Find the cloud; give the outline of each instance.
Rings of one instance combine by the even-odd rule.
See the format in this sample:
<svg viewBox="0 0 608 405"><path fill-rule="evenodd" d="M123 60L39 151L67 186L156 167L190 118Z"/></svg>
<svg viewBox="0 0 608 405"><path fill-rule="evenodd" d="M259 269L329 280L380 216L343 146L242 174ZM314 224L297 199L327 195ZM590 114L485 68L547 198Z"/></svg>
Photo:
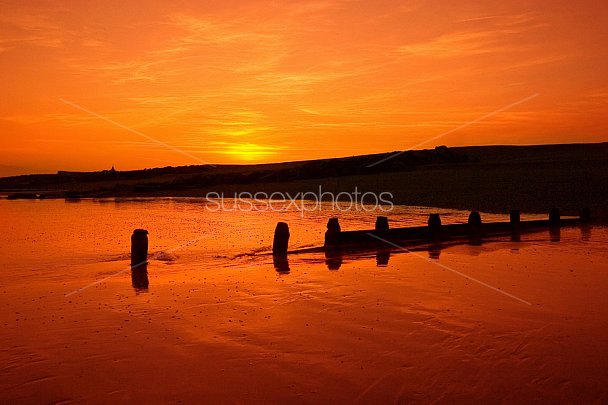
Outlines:
<svg viewBox="0 0 608 405"><path fill-rule="evenodd" d="M425 41L402 45L397 48L397 53L416 56L451 58L455 57L531 50L535 48L535 44L529 41L528 35L522 35L546 26L546 24L537 21L537 17L531 13L524 14L483 16L474 18L462 19L460 25L455 25L456 30L444 33Z"/></svg>
<svg viewBox="0 0 608 405"><path fill-rule="evenodd" d="M31 46L56 48L61 47L64 41L65 33L62 28L62 26L49 15L40 13L24 13L6 8L0 16L0 24L2 28L0 31L0 46L8 48L13 48L27 45Z"/></svg>

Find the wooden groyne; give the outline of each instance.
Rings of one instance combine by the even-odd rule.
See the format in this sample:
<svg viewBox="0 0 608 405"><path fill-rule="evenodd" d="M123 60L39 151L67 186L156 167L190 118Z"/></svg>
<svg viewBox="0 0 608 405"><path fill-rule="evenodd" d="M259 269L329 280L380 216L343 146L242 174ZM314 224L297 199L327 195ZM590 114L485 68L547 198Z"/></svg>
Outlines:
<svg viewBox="0 0 608 405"><path fill-rule="evenodd" d="M395 228L391 228L387 217L383 216L376 217L375 229L359 230L342 230L338 218L332 218L328 220L323 247L294 251L288 253L301 253L315 251L328 251L345 248L350 249L358 249L374 248L384 244L409 244L430 243L467 238L478 238L502 235L511 235L516 241L522 233L538 231L546 229L558 229L563 226L570 226L591 223L591 214L589 209L584 208L578 217L562 218L558 209L552 209L549 213L548 219L538 220L521 221L521 216L519 210L511 210L509 222L483 222L480 213L475 211L470 213L467 223L443 225L439 214L430 214L426 226ZM289 229L287 223L279 223L275 232L273 246L273 256L285 256L288 252Z"/></svg>

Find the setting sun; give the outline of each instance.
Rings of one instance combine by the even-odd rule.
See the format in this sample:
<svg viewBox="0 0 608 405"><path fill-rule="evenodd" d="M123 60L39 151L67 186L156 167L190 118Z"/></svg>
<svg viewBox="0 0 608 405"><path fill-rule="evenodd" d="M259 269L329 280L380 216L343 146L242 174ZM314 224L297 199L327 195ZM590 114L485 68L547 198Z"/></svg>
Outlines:
<svg viewBox="0 0 608 405"><path fill-rule="evenodd" d="M281 148L276 146L268 146L251 143L241 143L233 144L215 143L221 152L235 158L250 162L263 160L279 153Z"/></svg>

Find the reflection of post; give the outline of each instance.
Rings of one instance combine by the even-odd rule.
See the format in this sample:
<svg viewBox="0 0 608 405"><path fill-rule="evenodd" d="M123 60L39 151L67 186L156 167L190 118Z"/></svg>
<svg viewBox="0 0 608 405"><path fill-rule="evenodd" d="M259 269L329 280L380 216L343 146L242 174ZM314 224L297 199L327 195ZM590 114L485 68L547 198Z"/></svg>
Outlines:
<svg viewBox="0 0 608 405"><path fill-rule="evenodd" d="M560 217L560 211L556 208L552 208L549 213L549 221L550 227L549 231L550 235L550 242L559 242L561 238Z"/></svg>
<svg viewBox="0 0 608 405"><path fill-rule="evenodd" d="M477 233L471 233L468 238L468 241L469 245L476 246L481 246L482 244L482 239L481 234Z"/></svg>
<svg viewBox="0 0 608 405"><path fill-rule="evenodd" d="M342 252L338 249L329 249L325 250L326 264L329 270L339 270L341 266L343 261Z"/></svg>
<svg viewBox="0 0 608 405"><path fill-rule="evenodd" d="M376 259L377 267L387 267L390 259L390 251L381 249L376 252Z"/></svg>
<svg viewBox="0 0 608 405"><path fill-rule="evenodd" d="M288 274L290 271L288 259L287 255L274 255L273 258L273 262L275 270L280 274Z"/></svg>
<svg viewBox="0 0 608 405"><path fill-rule="evenodd" d="M144 266L147 264L148 246L148 231L143 229L135 229L131 237L131 267L136 268L140 266Z"/></svg>
<svg viewBox="0 0 608 405"><path fill-rule="evenodd" d="M440 256L442 246L441 243L433 243L435 244L431 244L428 248L429 258L438 260Z"/></svg>
<svg viewBox="0 0 608 405"><path fill-rule="evenodd" d="M581 236L582 241L590 241L591 239L591 225L587 224L584 224L580 226Z"/></svg>
<svg viewBox="0 0 608 405"><path fill-rule="evenodd" d="M553 226L549 228L550 241L553 242L559 242L561 238L561 228L558 226Z"/></svg>
<svg viewBox="0 0 608 405"><path fill-rule="evenodd" d="M588 207L584 207L581 211L580 216L580 221L583 223L590 223L591 221L591 212L589 208Z"/></svg>
<svg viewBox="0 0 608 405"><path fill-rule="evenodd" d="M289 230L288 224L284 222L278 222L275 229L273 244L272 249L273 255L278 256L286 256L288 249L288 243L290 235Z"/></svg>
<svg viewBox="0 0 608 405"><path fill-rule="evenodd" d="M581 235L581 239L584 241L589 241L591 238L591 227L590 223L592 218L591 217L591 212L588 207L584 207L581 211L580 215L581 227L580 225Z"/></svg>
<svg viewBox="0 0 608 405"><path fill-rule="evenodd" d="M132 286L137 290L148 290L149 282L147 268L147 264L146 263L131 268Z"/></svg>

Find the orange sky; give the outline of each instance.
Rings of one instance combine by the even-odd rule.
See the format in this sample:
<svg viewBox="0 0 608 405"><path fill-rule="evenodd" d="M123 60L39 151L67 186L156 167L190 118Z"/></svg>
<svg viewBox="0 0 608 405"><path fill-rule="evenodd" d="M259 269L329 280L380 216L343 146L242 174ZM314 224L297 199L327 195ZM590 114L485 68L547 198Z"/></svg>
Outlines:
<svg viewBox="0 0 608 405"><path fill-rule="evenodd" d="M440 145L515 144L608 141L608 3L604 1L357 1L343 0L293 1L245 1L226 0L179 2L3 1L0 17L0 136L2 141L0 175L67 170L129 169L184 164L265 162L340 156L406 149L533 95L538 96L416 148Z"/></svg>

